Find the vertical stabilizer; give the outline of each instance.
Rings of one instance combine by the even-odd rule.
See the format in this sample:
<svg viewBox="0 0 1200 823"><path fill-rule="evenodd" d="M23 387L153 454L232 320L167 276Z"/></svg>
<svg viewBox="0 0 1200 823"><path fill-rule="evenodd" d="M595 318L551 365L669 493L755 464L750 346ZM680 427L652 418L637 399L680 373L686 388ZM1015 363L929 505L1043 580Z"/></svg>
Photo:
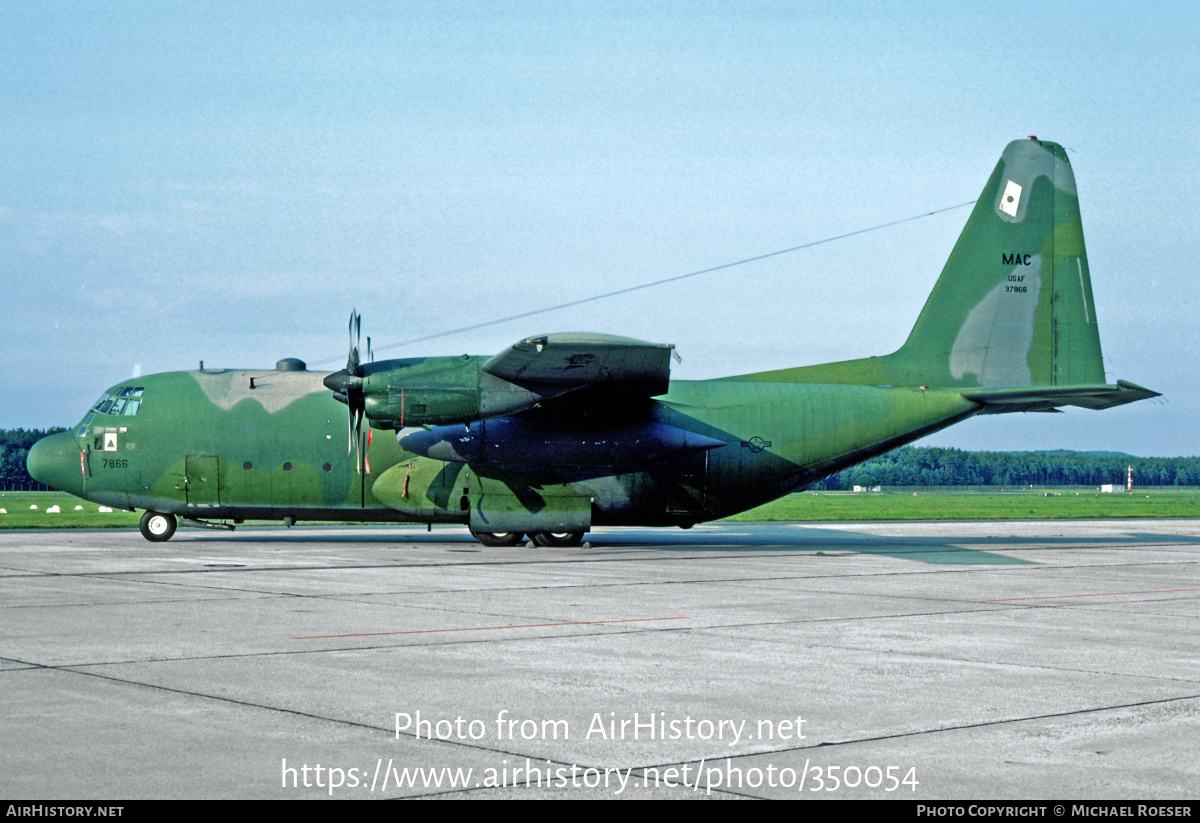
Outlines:
<svg viewBox="0 0 1200 823"><path fill-rule="evenodd" d="M888 374L899 384L983 388L1104 384L1104 373L1074 175L1064 149L1056 143L1032 139L1010 142L986 185L905 345L885 359Z"/></svg>

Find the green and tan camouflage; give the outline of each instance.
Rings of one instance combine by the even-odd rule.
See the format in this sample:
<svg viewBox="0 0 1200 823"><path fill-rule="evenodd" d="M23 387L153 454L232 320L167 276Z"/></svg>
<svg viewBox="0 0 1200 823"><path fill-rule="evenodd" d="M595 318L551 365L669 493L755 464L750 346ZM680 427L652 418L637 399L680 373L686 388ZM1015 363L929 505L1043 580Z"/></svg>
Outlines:
<svg viewBox="0 0 1200 823"><path fill-rule="evenodd" d="M995 168L907 341L890 355L702 381L669 380L671 346L600 334L570 333L529 337L493 357L420 358L360 364L354 340L347 368L331 375L308 371L299 360L283 360L272 370L205 369L135 378L110 388L75 429L42 440L29 452L29 473L43 483L105 505L146 512L141 531L150 540L168 539L180 517L212 526L247 520L323 520L461 523L487 545L515 543L525 535L543 545L574 545L595 525L683 526L733 514L801 489L832 473L980 413L1054 410L1067 404L1097 410L1157 395L1125 381L1106 384L1074 175L1062 146L1032 138L1011 143Z"/></svg>

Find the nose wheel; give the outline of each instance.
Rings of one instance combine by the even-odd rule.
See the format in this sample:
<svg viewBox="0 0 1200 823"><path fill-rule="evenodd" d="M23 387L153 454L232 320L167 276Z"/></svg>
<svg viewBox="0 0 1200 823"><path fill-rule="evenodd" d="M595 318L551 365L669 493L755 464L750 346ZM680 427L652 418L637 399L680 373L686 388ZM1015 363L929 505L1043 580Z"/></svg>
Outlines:
<svg viewBox="0 0 1200 823"><path fill-rule="evenodd" d="M146 511L141 518L139 525L140 532L145 539L152 542L164 542L170 539L176 531L177 521L175 515Z"/></svg>

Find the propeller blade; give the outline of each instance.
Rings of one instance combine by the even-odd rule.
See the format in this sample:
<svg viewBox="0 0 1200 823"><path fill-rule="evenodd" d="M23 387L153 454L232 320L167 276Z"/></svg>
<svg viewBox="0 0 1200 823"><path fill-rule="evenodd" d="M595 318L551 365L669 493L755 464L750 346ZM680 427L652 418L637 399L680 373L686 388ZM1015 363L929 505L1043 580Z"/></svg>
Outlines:
<svg viewBox="0 0 1200 823"><path fill-rule="evenodd" d="M359 352L359 346L361 339L361 316L356 310L352 310L349 323L349 328L350 348L346 372L356 376L359 372L359 365L360 361Z"/></svg>
<svg viewBox="0 0 1200 823"><path fill-rule="evenodd" d="M348 324L349 342L349 352L346 369L327 375L323 380L323 384L334 393L334 397L348 406L347 422L348 432L347 455L354 453L357 472L362 473L362 460L361 427L365 411L363 390L364 384L364 372L360 364L361 318L357 310L353 310ZM372 359L370 336L367 340L368 359Z"/></svg>

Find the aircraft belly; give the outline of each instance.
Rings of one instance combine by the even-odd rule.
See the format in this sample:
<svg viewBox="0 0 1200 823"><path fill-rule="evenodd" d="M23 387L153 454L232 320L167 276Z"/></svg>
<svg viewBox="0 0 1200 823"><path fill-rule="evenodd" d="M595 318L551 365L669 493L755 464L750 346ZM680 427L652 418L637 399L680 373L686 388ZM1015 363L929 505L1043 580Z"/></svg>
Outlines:
<svg viewBox="0 0 1200 823"><path fill-rule="evenodd" d="M808 485L861 459L865 450L887 451L976 412L976 408L957 392L904 388L811 384L724 384L716 382L687 385L676 393L674 383L661 412L669 423L727 441L726 446L706 453L706 469L701 508L706 519L737 513Z"/></svg>
<svg viewBox="0 0 1200 823"><path fill-rule="evenodd" d="M803 487L857 460L864 449L891 449L973 412L977 407L954 392L830 385L755 386L739 384L742 403L724 403L725 388L717 385L707 407L695 402L700 393L693 391L688 404L659 403L648 415L652 420L725 443L717 448L652 461L633 471L580 466L576 474L563 467L502 468L416 457L398 462L374 481L372 497L397 511L418 520L466 522L476 531L581 530L594 525L685 525L742 511Z"/></svg>

